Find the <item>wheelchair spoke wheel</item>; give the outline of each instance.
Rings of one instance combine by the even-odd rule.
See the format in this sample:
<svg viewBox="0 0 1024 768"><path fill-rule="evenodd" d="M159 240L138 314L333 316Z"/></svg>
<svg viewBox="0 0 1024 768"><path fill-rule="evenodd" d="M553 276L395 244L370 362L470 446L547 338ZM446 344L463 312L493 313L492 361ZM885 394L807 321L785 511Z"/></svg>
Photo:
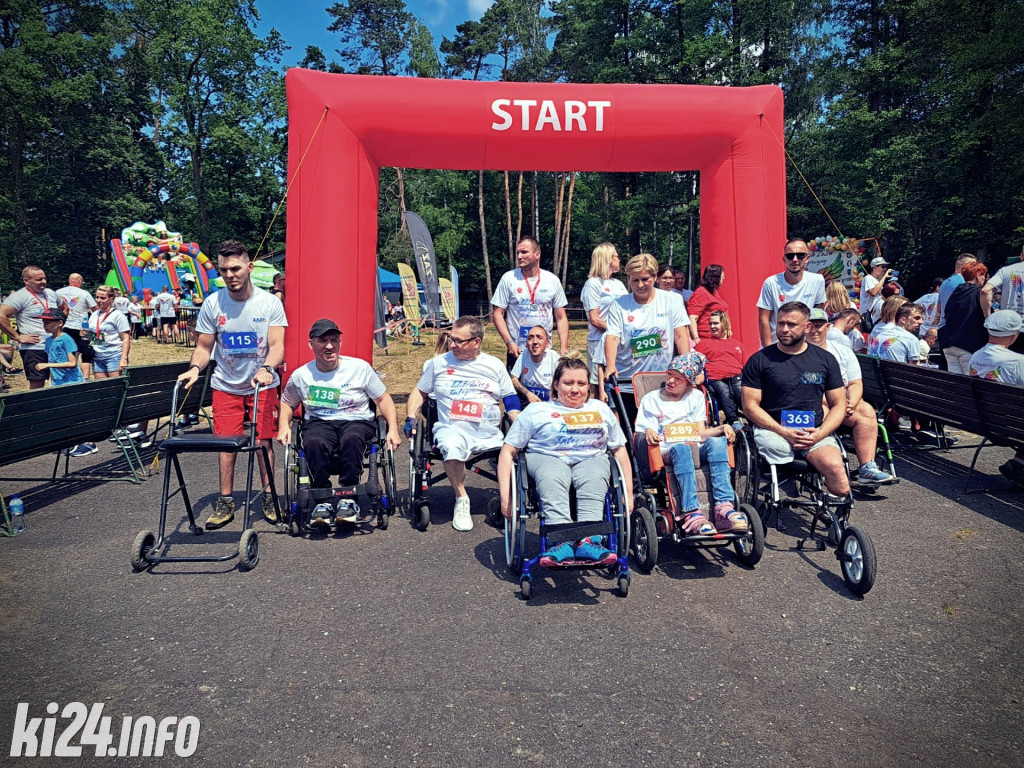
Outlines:
<svg viewBox="0 0 1024 768"><path fill-rule="evenodd" d="M514 472L510 487L510 497L511 519L504 519L506 564L509 570L517 576L521 573L525 547L526 530L518 479L518 472Z"/></svg>
<svg viewBox="0 0 1024 768"><path fill-rule="evenodd" d="M755 453L752 442L752 435L742 432L737 435L737 439L734 447L735 465L732 474L732 482L737 497L737 501L741 504L752 504L756 501L759 479Z"/></svg>
<svg viewBox="0 0 1024 768"><path fill-rule="evenodd" d="M840 544L837 555L840 561L844 579L852 591L858 595L865 595L873 586L876 574L876 556L872 542L865 532L857 526L851 525L845 529L840 540Z"/></svg>
<svg viewBox="0 0 1024 768"><path fill-rule="evenodd" d="M636 505L630 519L631 530L630 541L630 548L636 567L644 573L650 573L656 565L658 557L658 541L656 525L652 514L646 506Z"/></svg>
<svg viewBox="0 0 1024 768"><path fill-rule="evenodd" d="M745 536L734 541L734 547L738 560L745 566L752 568L760 561L763 555L765 536L763 524L760 516L755 508L748 504L740 504L739 511L746 515L748 522L748 530Z"/></svg>
<svg viewBox="0 0 1024 768"><path fill-rule="evenodd" d="M385 493L387 494L389 509L394 507L398 503L395 470L396 467L394 450L390 445L386 445L384 452L384 471Z"/></svg>

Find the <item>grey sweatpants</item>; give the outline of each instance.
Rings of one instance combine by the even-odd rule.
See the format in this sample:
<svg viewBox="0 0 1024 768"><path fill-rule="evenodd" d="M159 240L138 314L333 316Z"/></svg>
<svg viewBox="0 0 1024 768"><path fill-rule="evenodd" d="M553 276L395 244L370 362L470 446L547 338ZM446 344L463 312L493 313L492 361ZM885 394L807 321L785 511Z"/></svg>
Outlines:
<svg viewBox="0 0 1024 768"><path fill-rule="evenodd" d="M570 485L575 486L577 503L577 522L593 522L604 520L604 502L610 483L610 471L609 456L602 455L581 461L571 466L556 457L535 453L526 453L527 472L535 484L547 524L558 524L572 522L569 499Z"/></svg>

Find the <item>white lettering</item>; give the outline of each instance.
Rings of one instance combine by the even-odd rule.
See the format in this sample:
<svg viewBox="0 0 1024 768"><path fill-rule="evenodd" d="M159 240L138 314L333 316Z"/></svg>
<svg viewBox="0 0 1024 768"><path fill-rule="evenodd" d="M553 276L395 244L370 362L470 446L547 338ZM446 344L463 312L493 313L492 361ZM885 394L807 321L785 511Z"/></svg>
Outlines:
<svg viewBox="0 0 1024 768"><path fill-rule="evenodd" d="M529 108L537 104L536 100L513 100L513 105L521 107L521 128L525 131L530 130Z"/></svg>
<svg viewBox="0 0 1024 768"><path fill-rule="evenodd" d="M171 716L162 719L158 726L155 744L154 757L162 757L164 753L164 748L165 744L174 740L175 736L173 727L177 722L177 717Z"/></svg>
<svg viewBox="0 0 1024 768"><path fill-rule="evenodd" d="M492 112L497 116L503 119L502 123L492 122L492 129L502 131L506 130L512 126L512 116L502 108L509 106L511 102L507 99L498 99L492 102Z"/></svg>
<svg viewBox="0 0 1024 768"><path fill-rule="evenodd" d="M604 123L604 108L612 106L610 101L588 101L587 105L596 109L597 113L595 128L596 131L603 131Z"/></svg>
<svg viewBox="0 0 1024 768"><path fill-rule="evenodd" d="M541 105L540 112L536 123L535 130L541 130L544 125L552 125L555 131L560 132L561 127L557 112L553 101L549 100L544 100Z"/></svg>
<svg viewBox="0 0 1024 768"><path fill-rule="evenodd" d="M587 131L586 121L584 116L586 111L586 104L579 101L567 101L565 104L565 131L573 131L572 125L573 121L577 123L580 131Z"/></svg>
<svg viewBox="0 0 1024 768"><path fill-rule="evenodd" d="M28 718L29 703L19 703L16 710L16 718L12 737L10 757L36 757L38 750L38 738L35 733L42 723L42 718Z"/></svg>

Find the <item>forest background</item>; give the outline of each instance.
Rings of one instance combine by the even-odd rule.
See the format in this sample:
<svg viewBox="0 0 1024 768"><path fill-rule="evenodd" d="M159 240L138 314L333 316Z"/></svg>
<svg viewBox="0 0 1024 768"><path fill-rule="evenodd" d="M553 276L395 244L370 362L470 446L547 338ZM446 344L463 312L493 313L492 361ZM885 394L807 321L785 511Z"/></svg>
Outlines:
<svg viewBox="0 0 1024 768"><path fill-rule="evenodd" d="M439 42L401 0L350 0L326 6L338 46L333 52L307 46L299 66L335 72L508 81L778 85L785 91L785 145L793 161L787 165L788 230L798 236L837 235L878 239L913 297L922 293L933 278L950 274L954 256L964 250L981 255L993 269L1020 251L1024 227L1024 0L496 0L478 20L467 20ZM265 255L285 247L285 211L273 216L286 188L287 119L282 58L288 47L278 33L257 34L258 14L252 0L78 0L74 2L2 1L0 9L0 284L5 292L20 286L20 269L29 262L43 266L58 285L72 269L99 283L110 267L108 240L135 221L162 220L211 254L220 240L235 236ZM413 257L401 210L419 212L432 232L442 275L452 263L463 283L487 294L509 264L519 234L537 234L546 266L561 274L572 296L585 281L593 245L609 239L624 253L646 252L685 268L691 238L699 260L699 177L688 168L672 173L509 173L385 168L380 179L379 262L388 269ZM762 258L776 243L744 243L751 258Z"/></svg>

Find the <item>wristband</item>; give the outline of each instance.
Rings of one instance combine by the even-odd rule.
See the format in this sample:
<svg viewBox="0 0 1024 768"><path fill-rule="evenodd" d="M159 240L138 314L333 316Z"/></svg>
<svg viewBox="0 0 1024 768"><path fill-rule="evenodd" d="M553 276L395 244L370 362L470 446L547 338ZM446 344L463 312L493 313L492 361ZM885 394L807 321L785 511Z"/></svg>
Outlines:
<svg viewBox="0 0 1024 768"><path fill-rule="evenodd" d="M506 346L507 347L514 343L513 339L510 338L504 342Z"/></svg>
<svg viewBox="0 0 1024 768"><path fill-rule="evenodd" d="M263 365L262 364L261 369L265 369L273 375L275 374L275 369L271 367L268 365Z"/></svg>
<svg viewBox="0 0 1024 768"><path fill-rule="evenodd" d="M201 372L201 367L195 364L191 364L188 370L190 370L194 368L199 372Z"/></svg>

